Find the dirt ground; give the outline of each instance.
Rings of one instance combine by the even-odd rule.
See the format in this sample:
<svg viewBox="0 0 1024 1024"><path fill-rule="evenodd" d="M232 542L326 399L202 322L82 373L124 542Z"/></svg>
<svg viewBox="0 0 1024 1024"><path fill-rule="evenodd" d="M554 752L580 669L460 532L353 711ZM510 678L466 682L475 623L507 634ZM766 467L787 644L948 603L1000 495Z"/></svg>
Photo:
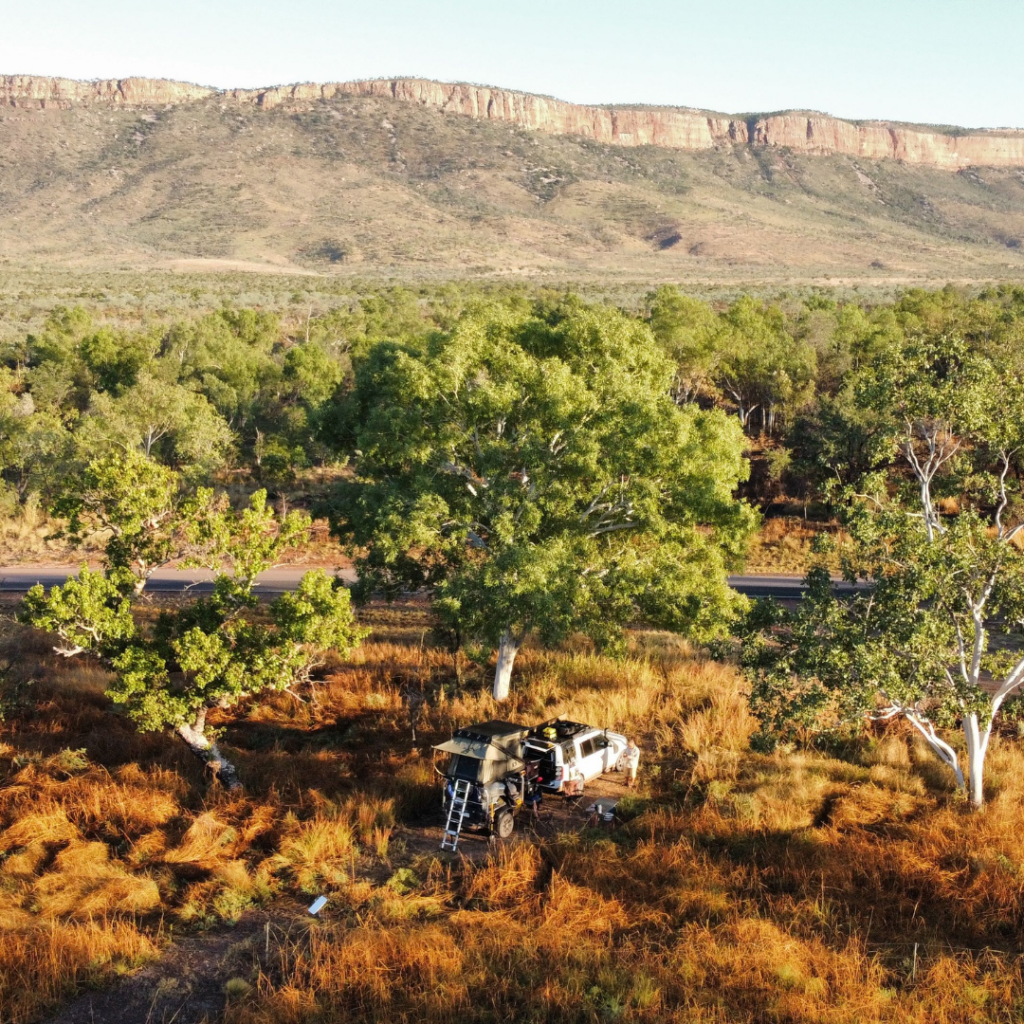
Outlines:
<svg viewBox="0 0 1024 1024"><path fill-rule="evenodd" d="M588 810L596 801L609 802L616 801L628 792L625 783L625 773L609 773L587 784L581 797L572 799L556 795L545 795L536 822L525 808L520 810L516 817L516 829L508 841L548 839L559 833L581 830L589 826L591 815ZM444 822L439 812L436 825L401 829L397 832L406 842L409 849L418 853L438 852L444 832ZM474 861L484 859L500 841L478 830L465 830L460 837L457 854ZM617 828L618 820L609 823L601 822L600 827Z"/></svg>
<svg viewBox="0 0 1024 1024"><path fill-rule="evenodd" d="M247 979L268 963L273 947L283 936L316 925L301 906L293 901L275 901L275 903L243 915L235 926L185 936L169 943L158 960L115 985L101 991L85 993L64 1006L47 1024L207 1024L219 1019L228 1002L227 985L233 979Z"/></svg>

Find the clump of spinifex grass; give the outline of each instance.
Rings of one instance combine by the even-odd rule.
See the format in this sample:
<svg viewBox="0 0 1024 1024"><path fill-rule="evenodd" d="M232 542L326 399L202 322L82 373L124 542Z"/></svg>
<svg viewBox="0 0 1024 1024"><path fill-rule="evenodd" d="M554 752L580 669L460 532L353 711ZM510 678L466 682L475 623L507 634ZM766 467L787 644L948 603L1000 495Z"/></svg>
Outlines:
<svg viewBox="0 0 1024 1024"><path fill-rule="evenodd" d="M300 915L312 894L328 894L330 908L316 925L278 928L246 977L232 976L226 1018L232 1024L280 1024L302 1020L809 1021L1011 1021L1024 992L1014 953L1024 941L1024 846L1019 827L1024 801L1024 760L1016 737L993 739L990 804L983 814L966 813L929 756L898 726L850 741L830 754L812 750L749 751L752 728L739 675L664 634L637 634L624 661L611 661L581 644L559 652L523 651L511 704L494 705L484 670L449 653L432 646L424 608L412 605L369 615L377 634L345 662L334 663L305 703L283 693L227 727L223 738L247 784L242 796L212 788L182 746L170 737L138 734L102 697L103 673L54 658L29 634L21 638L26 671L38 679L0 728L0 1021L30 1022L82 986L107 982L158 954L168 935L235 922L254 906L277 899L275 914ZM422 821L437 825L438 791L428 748L457 726L491 716L532 722L560 713L636 735L643 751L641 790L622 804L623 826L515 839L478 862L439 860L415 829Z"/></svg>

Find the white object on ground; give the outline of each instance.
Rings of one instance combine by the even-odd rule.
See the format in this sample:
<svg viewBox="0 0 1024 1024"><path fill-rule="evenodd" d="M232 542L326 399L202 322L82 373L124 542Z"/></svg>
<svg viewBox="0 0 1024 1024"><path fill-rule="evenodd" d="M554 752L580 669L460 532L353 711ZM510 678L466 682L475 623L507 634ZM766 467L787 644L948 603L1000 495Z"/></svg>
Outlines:
<svg viewBox="0 0 1024 1024"><path fill-rule="evenodd" d="M308 911L311 915L317 915L326 905L328 901L326 897L320 896L309 906Z"/></svg>

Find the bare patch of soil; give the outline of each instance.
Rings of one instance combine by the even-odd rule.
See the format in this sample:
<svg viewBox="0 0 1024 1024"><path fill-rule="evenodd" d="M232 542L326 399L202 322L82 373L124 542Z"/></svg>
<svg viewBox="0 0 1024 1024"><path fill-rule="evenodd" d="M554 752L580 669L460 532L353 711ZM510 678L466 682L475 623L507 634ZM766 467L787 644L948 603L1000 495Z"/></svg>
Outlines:
<svg viewBox="0 0 1024 1024"><path fill-rule="evenodd" d="M243 914L235 926L181 937L169 943L160 959L108 989L85 993L64 1006L47 1024L203 1024L220 1019L228 999L227 983L237 978L247 983L269 959L281 937L290 931L304 928L310 919L302 906L292 901L278 901L264 908Z"/></svg>

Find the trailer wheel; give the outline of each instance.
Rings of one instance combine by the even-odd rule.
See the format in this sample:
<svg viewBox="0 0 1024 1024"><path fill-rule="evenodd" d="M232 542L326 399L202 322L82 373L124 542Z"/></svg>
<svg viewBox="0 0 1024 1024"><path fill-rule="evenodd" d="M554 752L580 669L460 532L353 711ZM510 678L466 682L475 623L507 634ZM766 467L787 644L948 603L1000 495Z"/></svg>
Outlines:
<svg viewBox="0 0 1024 1024"><path fill-rule="evenodd" d="M515 821L511 810L504 809L496 812L494 820L493 831L495 835L502 839L507 839L513 833Z"/></svg>

